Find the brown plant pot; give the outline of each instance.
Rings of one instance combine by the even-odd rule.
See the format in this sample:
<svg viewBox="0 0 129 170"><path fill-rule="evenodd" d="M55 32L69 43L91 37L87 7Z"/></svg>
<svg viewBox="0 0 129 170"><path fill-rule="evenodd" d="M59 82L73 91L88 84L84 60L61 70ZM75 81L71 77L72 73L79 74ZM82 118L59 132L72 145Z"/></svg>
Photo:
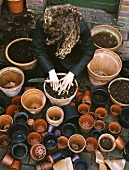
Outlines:
<svg viewBox="0 0 129 170"><path fill-rule="evenodd" d="M88 104L91 108L92 101L91 103L90 91L88 90L87 89L84 93L82 100L83 105L84 104Z"/></svg>
<svg viewBox="0 0 129 170"><path fill-rule="evenodd" d="M56 127L60 125L63 121L64 117L64 112L60 107L56 106L53 106L51 107L47 110L46 117L47 122L52 125Z"/></svg>
<svg viewBox="0 0 129 170"><path fill-rule="evenodd" d="M6 154L3 159L2 162L2 164L7 166L11 166L14 160L14 158L8 154Z"/></svg>
<svg viewBox="0 0 129 170"><path fill-rule="evenodd" d="M98 120L97 119L97 117L95 113L95 112L89 111L87 114L93 117L94 121Z"/></svg>
<svg viewBox="0 0 129 170"><path fill-rule="evenodd" d="M16 160L14 160L14 162L12 164L9 168L9 170L20 170L20 161Z"/></svg>
<svg viewBox="0 0 129 170"><path fill-rule="evenodd" d="M27 142L31 145L33 145L41 143L42 139L41 135L37 132L33 132L29 133L29 135L27 137Z"/></svg>
<svg viewBox="0 0 129 170"><path fill-rule="evenodd" d="M13 97L12 100L12 104L16 105L17 106L19 111L23 110L22 109L21 99L21 95L17 95Z"/></svg>
<svg viewBox="0 0 129 170"><path fill-rule="evenodd" d="M120 113L122 108L118 105L117 104L113 104L112 106L111 104L110 111L111 117L116 118L118 116L119 116Z"/></svg>
<svg viewBox="0 0 129 170"><path fill-rule="evenodd" d="M83 114L87 114L90 110L90 106L87 104L80 104L79 103L78 108L79 113Z"/></svg>
<svg viewBox="0 0 129 170"><path fill-rule="evenodd" d="M1 115L0 118L0 132L7 132L7 131L9 128L12 123L13 125L13 120L11 116L9 115Z"/></svg>
<svg viewBox="0 0 129 170"><path fill-rule="evenodd" d="M36 144L32 146L30 150L30 155L32 158L33 159L37 161L39 161L43 159L46 155L46 149L44 145L40 144Z"/></svg>
<svg viewBox="0 0 129 170"><path fill-rule="evenodd" d="M115 141L116 143L116 147L121 150L123 150L125 146L125 141L119 136L118 136Z"/></svg>
<svg viewBox="0 0 129 170"><path fill-rule="evenodd" d="M111 122L110 124L109 122L108 129L109 133L113 135L114 136L118 136L120 133L122 129L121 125L117 122Z"/></svg>
<svg viewBox="0 0 129 170"><path fill-rule="evenodd" d="M10 141L7 135L5 134L1 134L0 137L0 147L6 148L8 145Z"/></svg>
<svg viewBox="0 0 129 170"><path fill-rule="evenodd" d="M89 152L94 152L98 147L98 142L95 138L91 137L87 137L89 138L86 138L86 151Z"/></svg>
<svg viewBox="0 0 129 170"><path fill-rule="evenodd" d="M104 127L106 126L104 121L102 120L96 120L94 124L94 128L97 130L102 131L106 128Z"/></svg>
<svg viewBox="0 0 129 170"><path fill-rule="evenodd" d="M42 119L38 119L34 121L33 128L36 132L43 133L47 128L47 124L46 120Z"/></svg>
<svg viewBox="0 0 129 170"><path fill-rule="evenodd" d="M7 0L8 7L10 12L15 13L19 13L23 11L24 9L24 1L22 0L16 0L18 1L11 0Z"/></svg>
<svg viewBox="0 0 129 170"><path fill-rule="evenodd" d="M12 104L8 106L6 110L6 115L10 115L12 117L19 111L17 106L13 104Z"/></svg>
<svg viewBox="0 0 129 170"><path fill-rule="evenodd" d="M69 105L72 106L76 106L76 103L74 102L70 102Z"/></svg>
<svg viewBox="0 0 129 170"><path fill-rule="evenodd" d="M98 107L97 109L96 107L95 113L98 119L103 120L105 117L106 119L107 114L107 110L103 107Z"/></svg>
<svg viewBox="0 0 129 170"><path fill-rule="evenodd" d="M79 103L81 101L83 97L83 93L81 91L77 90L76 97L76 99Z"/></svg>
<svg viewBox="0 0 129 170"><path fill-rule="evenodd" d="M60 150L68 146L68 138L65 136L60 136L59 138L58 136L57 147L59 150Z"/></svg>
<svg viewBox="0 0 129 170"><path fill-rule="evenodd" d="M28 120L27 124L30 130L32 130L33 129L34 119L28 119Z"/></svg>
<svg viewBox="0 0 129 170"><path fill-rule="evenodd" d="M44 163L36 164L36 170L51 170L52 168L52 164L49 162L42 162Z"/></svg>

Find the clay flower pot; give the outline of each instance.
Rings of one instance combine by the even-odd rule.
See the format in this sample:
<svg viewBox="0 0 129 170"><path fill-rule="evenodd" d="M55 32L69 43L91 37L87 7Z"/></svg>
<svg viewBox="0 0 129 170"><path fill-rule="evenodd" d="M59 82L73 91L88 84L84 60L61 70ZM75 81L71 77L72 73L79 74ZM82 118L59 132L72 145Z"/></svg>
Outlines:
<svg viewBox="0 0 129 170"><path fill-rule="evenodd" d="M32 130L33 129L34 119L28 119L27 124L30 130Z"/></svg>
<svg viewBox="0 0 129 170"><path fill-rule="evenodd" d="M21 99L21 95L17 95L13 97L12 100L12 104L16 105L17 106L19 111L23 110L22 109Z"/></svg>
<svg viewBox="0 0 129 170"><path fill-rule="evenodd" d="M70 102L69 104L70 106L74 106L75 108L76 104L75 102Z"/></svg>
<svg viewBox="0 0 129 170"><path fill-rule="evenodd" d="M37 114L42 110L46 103L46 98L45 94L40 90L38 89L32 89L25 91L22 95L21 100L22 106L29 112L33 114Z"/></svg>
<svg viewBox="0 0 129 170"><path fill-rule="evenodd" d="M98 141L98 145L101 151L104 152L110 152L114 150L116 146L115 138L110 134L104 133L106 134L102 134L99 138Z"/></svg>
<svg viewBox="0 0 129 170"><path fill-rule="evenodd" d="M57 162L62 159L62 156L61 151L57 151L55 152L51 153L53 154L47 155L47 159L50 163L51 162L52 165L56 163Z"/></svg>
<svg viewBox="0 0 129 170"><path fill-rule="evenodd" d="M13 104L12 104L8 106L6 110L6 115L11 115L9 116L14 117L15 114L19 111L17 106Z"/></svg>
<svg viewBox="0 0 129 170"><path fill-rule="evenodd" d="M97 116L95 112L89 111L87 114L93 117L94 121L98 120L97 119Z"/></svg>
<svg viewBox="0 0 129 170"><path fill-rule="evenodd" d="M13 120L11 116L9 115L1 115L0 118L0 132L7 132L7 131L12 124L13 124Z"/></svg>
<svg viewBox="0 0 129 170"><path fill-rule="evenodd" d="M15 159L13 163L10 167L10 170L20 170L20 161L16 160Z"/></svg>
<svg viewBox="0 0 129 170"><path fill-rule="evenodd" d="M86 160L79 158L81 159L76 160L74 164L74 169L77 170L79 169L84 170L88 170L88 165L87 161L84 161Z"/></svg>
<svg viewBox="0 0 129 170"><path fill-rule="evenodd" d="M9 11L15 14L20 13L24 10L24 1L23 0L19 0L17 1L7 1L7 3Z"/></svg>
<svg viewBox="0 0 129 170"><path fill-rule="evenodd" d="M96 120L94 124L94 128L99 131L103 131L104 130L106 126L104 121L102 120Z"/></svg>
<svg viewBox="0 0 129 170"><path fill-rule="evenodd" d="M83 95L83 93L81 91L77 90L76 95L76 99L78 102L82 101Z"/></svg>
<svg viewBox="0 0 129 170"><path fill-rule="evenodd" d="M15 123L19 123L26 124L28 120L28 114L24 112L19 112L15 114L13 118L14 122Z"/></svg>
<svg viewBox="0 0 129 170"><path fill-rule="evenodd" d="M13 164L14 160L14 158L7 153L4 157L2 161L2 164L7 166L11 166Z"/></svg>
<svg viewBox="0 0 129 170"><path fill-rule="evenodd" d="M46 120L42 119L38 119L34 121L33 128L36 132L43 133L47 128L47 124Z"/></svg>
<svg viewBox="0 0 129 170"><path fill-rule="evenodd" d="M6 148L8 145L10 141L7 135L5 134L1 134L0 137L0 147Z"/></svg>
<svg viewBox="0 0 129 170"><path fill-rule="evenodd" d="M116 147L121 150L123 150L123 149L125 146L125 141L119 136L115 139L116 145Z"/></svg>
<svg viewBox="0 0 129 170"><path fill-rule="evenodd" d="M64 136L68 137L68 138L74 134L76 134L77 130L76 126L74 124L70 123L66 123L64 124L63 124L62 128L62 132Z"/></svg>
<svg viewBox="0 0 129 170"><path fill-rule="evenodd" d="M21 92L22 87L24 83L24 75L23 71L16 67L10 67L12 66L4 68L0 71L0 90L4 92L6 96L11 97L13 97L17 95Z"/></svg>
<svg viewBox="0 0 129 170"><path fill-rule="evenodd" d="M84 104L88 104L91 108L91 103L92 105L91 101L90 92L89 90L86 90L84 93L82 100L83 105Z"/></svg>
<svg viewBox="0 0 129 170"><path fill-rule="evenodd" d="M82 115L79 119L79 124L80 130L82 134L88 134L92 128L94 124L94 120L92 116L88 115Z"/></svg>
<svg viewBox="0 0 129 170"><path fill-rule="evenodd" d="M115 137L116 137L120 134L122 129L121 125L117 122L111 122L110 124L109 122L108 128L108 132L114 136Z"/></svg>
<svg viewBox="0 0 129 170"><path fill-rule="evenodd" d="M5 114L7 106L7 103L5 99L1 97L0 98L0 115Z"/></svg>
<svg viewBox="0 0 129 170"><path fill-rule="evenodd" d="M42 162L44 163L36 164L36 170L43 170L41 169L46 170L51 170L52 169L52 165L51 162Z"/></svg>
<svg viewBox="0 0 129 170"><path fill-rule="evenodd" d="M42 144L36 144L32 146L30 150L30 155L32 158L33 159L37 161L39 161L43 159L44 159L44 158L46 155L46 149L44 145Z"/></svg>
<svg viewBox="0 0 129 170"><path fill-rule="evenodd" d="M68 138L65 136L62 136L58 137L57 149L58 148L60 150L68 146Z"/></svg>
<svg viewBox="0 0 129 170"><path fill-rule="evenodd" d="M71 136L68 141L68 146L71 151L75 153L79 153L83 151L86 146L86 142L84 137L82 135L78 134L75 134Z"/></svg>
<svg viewBox="0 0 129 170"><path fill-rule="evenodd" d="M79 113L83 114L87 114L90 110L90 106L87 104L80 104L79 103L78 108Z"/></svg>
<svg viewBox="0 0 129 170"><path fill-rule="evenodd" d="M33 132L29 133L29 135L27 137L27 142L31 145L33 145L41 143L42 139L42 136L37 132Z"/></svg>
<svg viewBox="0 0 129 170"><path fill-rule="evenodd" d="M27 146L23 143L17 143L19 144L14 144L14 146L12 148L12 154L15 159L21 160L25 158L27 156L28 150Z"/></svg>
<svg viewBox="0 0 129 170"><path fill-rule="evenodd" d="M111 117L116 118L118 115L119 117L119 115L121 111L122 107L120 107L120 106L116 104L112 104L110 107L110 111Z"/></svg>
<svg viewBox="0 0 129 170"><path fill-rule="evenodd" d="M106 119L107 113L107 112L106 108L102 107L98 107L97 109L96 107L95 113L98 119L103 120L105 117Z"/></svg>
<svg viewBox="0 0 129 170"><path fill-rule="evenodd" d="M97 139L96 139L92 137L87 137L86 140L86 151L89 152L94 152L98 147L98 143Z"/></svg>
<svg viewBox="0 0 129 170"><path fill-rule="evenodd" d="M61 107L55 106L53 106L49 108L46 113L46 119L48 123L56 127L60 125L63 121L64 117L64 114L63 109L59 108Z"/></svg>

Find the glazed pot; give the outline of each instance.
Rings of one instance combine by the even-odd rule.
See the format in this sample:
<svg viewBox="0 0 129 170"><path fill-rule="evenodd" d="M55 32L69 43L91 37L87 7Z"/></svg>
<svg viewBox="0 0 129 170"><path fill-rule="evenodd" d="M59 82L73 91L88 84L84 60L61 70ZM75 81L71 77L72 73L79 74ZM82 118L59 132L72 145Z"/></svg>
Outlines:
<svg viewBox="0 0 129 170"><path fill-rule="evenodd" d="M44 163L36 164L36 170L51 170L52 169L52 165L51 162L42 162Z"/></svg>
<svg viewBox="0 0 129 170"><path fill-rule="evenodd" d="M95 113L98 119L103 120L105 117L106 119L107 113L107 109L103 107L99 107L95 109Z"/></svg>
<svg viewBox="0 0 129 170"><path fill-rule="evenodd" d="M77 129L75 125L71 123L66 123L64 124L63 124L62 128L62 132L64 136L68 137L68 138L74 134L75 134L77 133Z"/></svg>
<svg viewBox="0 0 129 170"><path fill-rule="evenodd" d="M23 143L16 143L18 144L14 144L12 148L12 154L15 159L21 160L25 158L27 156L28 150L27 146Z"/></svg>
<svg viewBox="0 0 129 170"><path fill-rule="evenodd" d="M42 139L41 135L37 132L33 132L29 133L29 135L27 137L27 142L31 145L33 145L41 143Z"/></svg>
<svg viewBox="0 0 129 170"><path fill-rule="evenodd" d="M53 152L51 155L47 155L47 158L49 162L51 162L52 165L62 159L62 155L60 151L55 151L57 152Z"/></svg>
<svg viewBox="0 0 129 170"><path fill-rule="evenodd" d="M12 66L4 68L0 71L0 90L4 92L7 97L13 97L17 95L21 92L22 87L24 83L24 75L23 71L16 67L10 67Z"/></svg>
<svg viewBox="0 0 129 170"><path fill-rule="evenodd" d="M0 147L6 148L8 145L10 141L7 135L5 134L1 134L0 137Z"/></svg>
<svg viewBox="0 0 129 170"><path fill-rule="evenodd" d="M44 158L46 155L46 149L44 145L42 144L37 144L33 145L30 149L30 154L31 158L37 161L39 161L43 159L44 159Z"/></svg>
<svg viewBox="0 0 129 170"><path fill-rule="evenodd" d="M21 100L22 106L29 112L33 114L37 114L42 110L46 103L46 97L45 95L41 90L37 89L30 89L26 91L22 94Z"/></svg>
<svg viewBox="0 0 129 170"><path fill-rule="evenodd" d="M97 130L102 131L104 130L106 126L104 121L102 120L96 120L94 124L94 128Z"/></svg>
<svg viewBox="0 0 129 170"><path fill-rule="evenodd" d="M115 138L110 134L106 133L105 133L101 135L98 140L98 145L101 151L104 152L110 152L114 150L116 146Z"/></svg>
<svg viewBox="0 0 129 170"><path fill-rule="evenodd" d="M7 153L4 157L2 161L2 164L7 166L11 166L13 164L14 160L14 158L10 155Z"/></svg>
<svg viewBox="0 0 129 170"><path fill-rule="evenodd" d="M98 140L98 139L102 134L102 132L98 130L93 130L91 133L91 137L92 137Z"/></svg>
<svg viewBox="0 0 129 170"><path fill-rule="evenodd" d="M75 153L79 153L83 151L86 146L86 142L84 137L82 135L78 134L75 134L71 136L68 141L68 146L71 151Z"/></svg>
<svg viewBox="0 0 129 170"><path fill-rule="evenodd" d="M123 107L120 113L118 120L121 126L124 128L128 129L129 127L129 119L128 115L129 111L129 106L125 106L127 107Z"/></svg>
<svg viewBox="0 0 129 170"><path fill-rule="evenodd" d="M122 77L129 78L129 58L126 58L122 59L122 68L120 72L120 74Z"/></svg>
<svg viewBox="0 0 129 170"><path fill-rule="evenodd" d="M114 136L115 138L120 134L122 129L121 125L117 122L110 122L108 126L108 132Z"/></svg>
<svg viewBox="0 0 129 170"><path fill-rule="evenodd" d="M111 117L115 118L118 117L121 111L122 107L120 107L120 106L116 104L112 104L110 107L110 111Z"/></svg>
<svg viewBox="0 0 129 170"><path fill-rule="evenodd" d="M47 128L47 124L46 120L42 119L38 119L34 121L33 125L33 129L37 132L41 133L45 132L45 131Z"/></svg>
<svg viewBox="0 0 129 170"><path fill-rule="evenodd" d="M125 141L119 136L117 136L116 140L115 138L116 146L118 149L123 150L123 149L125 146Z"/></svg>
<svg viewBox="0 0 129 170"><path fill-rule="evenodd" d="M125 144L123 151L123 156L126 161L129 161L129 139Z"/></svg>
<svg viewBox="0 0 129 170"><path fill-rule="evenodd" d="M78 106L78 110L80 114L87 114L90 110L90 106L87 104L79 104Z"/></svg>
<svg viewBox="0 0 129 170"><path fill-rule="evenodd" d="M56 127L60 125L63 121L64 117L64 114L63 109L57 106L53 106L49 108L46 113L46 119L48 123Z"/></svg>
<svg viewBox="0 0 129 170"><path fill-rule="evenodd" d="M12 100L12 104L16 105L17 106L19 111L23 110L22 109L21 99L21 95L17 95L13 97Z"/></svg>
<svg viewBox="0 0 129 170"><path fill-rule="evenodd" d="M0 118L0 132L7 132L7 131L12 124L13 124L13 120L11 116L9 115L1 115Z"/></svg>
<svg viewBox="0 0 129 170"><path fill-rule="evenodd" d="M14 161L10 167L10 170L20 170L20 162L21 161L15 160Z"/></svg>
<svg viewBox="0 0 129 170"><path fill-rule="evenodd" d="M68 146L68 138L65 136L60 136L59 138L58 136L58 141L57 148L60 150Z"/></svg>
<svg viewBox="0 0 129 170"><path fill-rule="evenodd" d="M13 118L15 114L19 111L17 106L13 104L12 104L8 106L6 110L6 115L9 115Z"/></svg>
<svg viewBox="0 0 129 170"><path fill-rule="evenodd" d="M28 120L28 116L27 113L23 112L18 112L14 115L13 119L15 124L16 123L19 123L26 124Z"/></svg>
<svg viewBox="0 0 129 170"><path fill-rule="evenodd" d="M77 159L74 164L74 169L77 170L81 169L82 170L88 170L88 164L85 160L80 158L81 159Z"/></svg>
<svg viewBox="0 0 129 170"><path fill-rule="evenodd" d="M0 115L1 115L5 114L7 106L7 103L5 99L1 97L0 98Z"/></svg>
<svg viewBox="0 0 129 170"><path fill-rule="evenodd" d="M90 152L94 152L98 147L98 142L96 138L92 137L87 137L86 140L86 151L92 153Z"/></svg>
<svg viewBox="0 0 129 170"><path fill-rule="evenodd" d="M91 102L90 91L88 90L87 89L84 93L82 100L83 105L84 104L88 104L91 108L92 103Z"/></svg>
<svg viewBox="0 0 129 170"><path fill-rule="evenodd" d="M83 97L83 93L79 90L77 90L76 95L76 99L78 102L79 104L81 102Z"/></svg>

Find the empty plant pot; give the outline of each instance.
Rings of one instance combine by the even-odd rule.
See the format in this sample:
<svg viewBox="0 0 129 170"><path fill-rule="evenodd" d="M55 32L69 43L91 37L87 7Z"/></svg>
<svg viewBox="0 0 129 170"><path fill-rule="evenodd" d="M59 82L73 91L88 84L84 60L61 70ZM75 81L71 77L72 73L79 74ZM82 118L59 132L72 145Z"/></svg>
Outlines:
<svg viewBox="0 0 129 170"><path fill-rule="evenodd" d="M11 116L9 115L1 115L0 118L0 132L7 132L7 131L12 124L13 124L13 120Z"/></svg>
<svg viewBox="0 0 129 170"><path fill-rule="evenodd" d="M123 107L120 113L118 120L121 126L124 128L128 129L129 127L129 115L128 117L129 111L129 106L125 106L127 107Z"/></svg>
<svg viewBox="0 0 129 170"><path fill-rule="evenodd" d="M26 124L28 120L28 116L27 113L23 112L18 112L14 115L13 119L15 124L16 123L19 123Z"/></svg>
<svg viewBox="0 0 129 170"><path fill-rule="evenodd" d="M91 97L92 103L94 108L101 107L105 107L108 103L110 99L110 96L108 91L104 88L99 87L94 89L93 89L91 93Z"/></svg>
<svg viewBox="0 0 129 170"><path fill-rule="evenodd" d="M122 77L129 78L129 58L126 58L122 59L122 68L120 72L120 74Z"/></svg>
<svg viewBox="0 0 129 170"><path fill-rule="evenodd" d="M46 149L44 145L42 144L37 144L33 145L30 149L30 155L32 158L33 159L37 161L39 161L43 159L44 159L44 158L46 155Z"/></svg>
<svg viewBox="0 0 129 170"><path fill-rule="evenodd" d="M125 141L119 136L117 136L116 140L115 138L116 146L118 149L123 150L123 149L125 146Z"/></svg>
<svg viewBox="0 0 129 170"><path fill-rule="evenodd" d="M27 142L31 145L33 145L38 144L42 142L42 136L37 132L33 132L29 133L29 135L27 137Z"/></svg>
<svg viewBox="0 0 129 170"><path fill-rule="evenodd" d="M36 164L36 170L43 170L41 169L46 170L51 170L52 169L52 165L51 162L42 162L44 163Z"/></svg>
<svg viewBox="0 0 129 170"><path fill-rule="evenodd" d="M15 14L18 13L22 12L24 9L24 1L22 0L14 0L16 1L12 0L7 0L8 7L10 12L15 13Z"/></svg>
<svg viewBox="0 0 129 170"><path fill-rule="evenodd" d="M126 161L129 161L129 139L125 144L123 151L123 156Z"/></svg>
<svg viewBox="0 0 129 170"><path fill-rule="evenodd" d="M0 115L5 114L7 106L7 103L5 99L1 97L0 98Z"/></svg>
<svg viewBox="0 0 129 170"><path fill-rule="evenodd" d="M88 114L89 115L93 117L94 121L98 120L97 119L97 116L95 112L89 111Z"/></svg>
<svg viewBox="0 0 129 170"><path fill-rule="evenodd" d="M98 130L93 130L91 133L91 137L96 138L98 141L98 139L102 134L102 132Z"/></svg>
<svg viewBox="0 0 129 170"><path fill-rule="evenodd" d="M114 136L115 137L116 137L120 134L122 129L120 124L117 122L110 122L108 126L108 132Z"/></svg>
<svg viewBox="0 0 129 170"><path fill-rule="evenodd" d="M37 89L31 89L26 91L25 91L22 96L21 99L22 106L29 112L33 114L37 114L42 110L45 105L46 101L46 97L45 95L41 90Z"/></svg>
<svg viewBox="0 0 129 170"><path fill-rule="evenodd" d="M103 134L99 137L98 141L98 145L101 151L104 152L110 152L114 150L116 146L115 138L110 134L106 133L104 134Z"/></svg>
<svg viewBox="0 0 129 170"><path fill-rule="evenodd" d="M118 117L121 111L122 107L116 104L112 104L110 107L110 111L111 117L115 118Z"/></svg>
<svg viewBox="0 0 129 170"><path fill-rule="evenodd" d="M57 151L55 152L51 153L53 154L47 155L47 158L50 163L51 162L52 165L62 159L62 156L61 151Z"/></svg>
<svg viewBox="0 0 129 170"><path fill-rule="evenodd" d="M19 111L17 106L13 104L12 104L8 106L6 110L6 115L9 115L13 118L15 114Z"/></svg>
<svg viewBox="0 0 129 170"><path fill-rule="evenodd" d="M68 146L68 138L65 136L61 136L59 137L58 138L58 142L57 147L59 150L64 148Z"/></svg>
<svg viewBox="0 0 129 170"><path fill-rule="evenodd" d="M3 68L0 72L0 90L4 92L6 96L11 97L13 97L19 94L21 91L24 81L24 75L23 71L16 67L5 67L7 68Z"/></svg>
<svg viewBox="0 0 129 170"><path fill-rule="evenodd" d="M79 113L83 114L87 114L90 110L90 106L87 104L80 104L79 103L78 108Z"/></svg>
<svg viewBox="0 0 129 170"><path fill-rule="evenodd" d="M66 148L61 149L61 154L63 159L70 157L71 157L72 153L70 149L68 147L64 147Z"/></svg>
<svg viewBox="0 0 129 170"><path fill-rule="evenodd" d="M36 132L43 133L47 128L47 124L46 120L42 119L38 119L34 121L33 128Z"/></svg>
<svg viewBox="0 0 129 170"><path fill-rule="evenodd" d="M95 113L98 119L104 120L102 119L106 118L107 114L107 109L103 107L98 107L97 109L96 107Z"/></svg>
<svg viewBox="0 0 129 170"><path fill-rule="evenodd" d="M95 51L93 59L91 60L87 66L88 74L90 82L93 86L103 86L105 85L113 79L118 75L122 67L122 62L119 56L114 52L110 50L104 49L99 49ZM112 67L110 67L110 66L112 62Z"/></svg>
<svg viewBox="0 0 129 170"><path fill-rule="evenodd" d="M2 161L2 164L7 166L11 166L14 161L14 158L10 155L7 153L4 157Z"/></svg>
<svg viewBox="0 0 129 170"><path fill-rule="evenodd" d="M15 159L13 163L10 167L10 170L20 170L20 161L16 160Z"/></svg>
<svg viewBox="0 0 129 170"><path fill-rule="evenodd" d="M92 137L87 137L86 140L86 151L92 153L90 152L94 152L98 147L98 142L96 138Z"/></svg>
<svg viewBox="0 0 129 170"><path fill-rule="evenodd" d="M12 104L16 105L17 106L19 111L23 110L22 109L21 99L21 95L17 95L13 97L12 100Z"/></svg>
<svg viewBox="0 0 129 170"><path fill-rule="evenodd" d="M0 137L0 147L6 148L8 145L10 141L7 135L5 134L1 134Z"/></svg>
<svg viewBox="0 0 129 170"><path fill-rule="evenodd" d="M25 142L29 133L29 130L27 126L23 124L19 123L14 123L16 124L12 124L9 128L7 132L7 134L9 138L12 143L20 143Z"/></svg>
<svg viewBox="0 0 129 170"><path fill-rule="evenodd" d="M82 100L83 105L84 104L88 104L91 108L91 103L92 105L91 101L90 92L89 90L86 90L84 93Z"/></svg>
<svg viewBox="0 0 129 170"><path fill-rule="evenodd" d="M64 117L64 113L63 109L59 108L61 107L55 106L53 106L49 108L46 113L46 119L48 123L56 127L60 125L63 121Z"/></svg>
<svg viewBox="0 0 129 170"><path fill-rule="evenodd" d="M71 151L75 153L79 153L83 151L86 146L86 142L84 137L82 135L78 134L75 134L71 136L68 141L68 146Z"/></svg>
<svg viewBox="0 0 129 170"><path fill-rule="evenodd" d="M102 120L96 120L94 124L94 128L99 131L103 131L105 129L106 125L104 121Z"/></svg>
<svg viewBox="0 0 129 170"><path fill-rule="evenodd" d="M62 132L64 136L68 137L68 138L74 134L75 134L77 133L77 129L75 125L71 123L66 123L64 124L63 124L62 128Z"/></svg>
<svg viewBox="0 0 129 170"><path fill-rule="evenodd" d="M79 102L81 102L83 97L83 93L81 91L77 90L76 95L76 100Z"/></svg>
<svg viewBox="0 0 129 170"><path fill-rule="evenodd" d="M74 164L74 169L77 170L88 170L88 163L84 160L80 158L81 159L77 159Z"/></svg>
<svg viewBox="0 0 129 170"><path fill-rule="evenodd" d="M15 159L21 160L25 158L27 156L28 150L27 146L23 143L17 143L19 144L14 144L14 146L12 148L12 154Z"/></svg>

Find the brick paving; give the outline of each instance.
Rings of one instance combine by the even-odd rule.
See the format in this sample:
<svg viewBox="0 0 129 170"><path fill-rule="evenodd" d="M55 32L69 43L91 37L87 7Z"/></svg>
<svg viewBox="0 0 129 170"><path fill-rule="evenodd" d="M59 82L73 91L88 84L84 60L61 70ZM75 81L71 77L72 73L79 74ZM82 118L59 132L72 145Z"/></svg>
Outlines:
<svg viewBox="0 0 129 170"><path fill-rule="evenodd" d="M88 24L90 29L96 25L104 24L108 24L113 26L117 28L121 32L123 39L122 45L117 51L117 52L121 58L129 57L129 30L123 26L124 27L117 25L117 22L116 15L107 12L103 10L92 9L80 7L79 8ZM85 151L79 154L79 156L84 159L88 162L88 170L98 170L98 164L95 163L95 157L94 153L89 153ZM91 89L95 88L91 86L86 72L85 71L77 78L79 85L79 90L83 91L90 87ZM26 170L30 169L31 170L35 170L35 165L37 162L32 159L28 153L27 157L23 160L19 161L21 162L21 166L20 170ZM10 18L10 22L16 15L10 13L6 10L2 10L2 15L0 19L0 28L7 25L6 18ZM5 154L7 153L11 154L11 149L13 145L11 142L10 144L6 149L2 148L0 148L0 170L7 170L10 168L5 166L1 164L1 162ZM119 159L123 158L122 153L119 149L115 148L115 150L109 153L103 153L105 159L108 158L112 160L115 159ZM106 106L106 107L108 111L108 115L104 120L107 126L111 121L118 121L117 117L113 119L110 115L109 108L110 104ZM128 140L128 136L129 130L127 129L122 128L122 131L120 135L126 142ZM0 61L6 61L5 55L4 53L6 45L4 46L0 46ZM49 104L43 109L42 113L39 114L35 116L28 114L30 118L34 118L34 119L42 117L43 114L44 116ZM0 91L0 95L7 99L8 104L10 104L12 100L8 98L1 92ZM125 170L129 170L129 162L126 162ZM33 23L30 27L31 30L35 22L33 22ZM39 72L36 69L37 73ZM22 32L26 33L25 31Z"/></svg>

